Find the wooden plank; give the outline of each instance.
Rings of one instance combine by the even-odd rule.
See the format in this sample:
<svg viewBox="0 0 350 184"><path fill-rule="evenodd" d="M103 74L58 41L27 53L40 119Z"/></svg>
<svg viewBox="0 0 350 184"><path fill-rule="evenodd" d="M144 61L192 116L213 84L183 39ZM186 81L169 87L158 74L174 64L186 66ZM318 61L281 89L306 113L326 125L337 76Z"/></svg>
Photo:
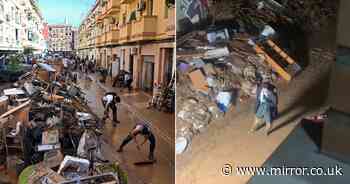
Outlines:
<svg viewBox="0 0 350 184"><path fill-rule="evenodd" d="M264 55L265 59L272 68L284 79L288 81L290 81L292 77L291 76L288 72L287 72L278 64L260 47L257 45L256 44L254 48L257 54L261 54Z"/></svg>
<svg viewBox="0 0 350 184"><path fill-rule="evenodd" d="M27 106L31 103L31 100L30 100L26 102L6 112L0 116L0 119L2 119L8 116L9 115L10 115Z"/></svg>
<svg viewBox="0 0 350 184"><path fill-rule="evenodd" d="M285 60L290 64L292 64L296 63L292 58L279 47L275 44L272 40L268 39L267 42L268 45L272 48Z"/></svg>

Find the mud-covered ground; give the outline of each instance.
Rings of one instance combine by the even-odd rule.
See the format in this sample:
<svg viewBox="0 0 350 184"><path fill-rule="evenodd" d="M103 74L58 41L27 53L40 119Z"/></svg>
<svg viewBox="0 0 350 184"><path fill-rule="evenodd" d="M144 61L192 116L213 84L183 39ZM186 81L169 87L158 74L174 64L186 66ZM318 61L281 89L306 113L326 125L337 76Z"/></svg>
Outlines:
<svg viewBox="0 0 350 184"><path fill-rule="evenodd" d="M176 181L180 184L212 184L221 183L244 184L249 180L251 176L238 176L233 173L231 176L224 176L221 171L224 164L231 164L234 170L236 166L255 167L261 166L264 162L276 149L296 126L303 117L317 113L326 105L327 94L329 83L329 73L332 62L326 62L322 61L321 57L312 56L310 51L314 48L319 48L335 50L335 24L330 24L327 29L322 29L322 31L309 36L304 45L299 46L305 49L307 65L302 72L288 84L282 81L278 82L279 106L279 118L273 122L273 126L271 134L267 137L261 131L254 134L247 134L254 120L254 115L253 110L254 104L254 100L249 100L240 104L225 115L224 119L217 119L211 122L206 131L194 137L188 149L185 153L176 156ZM182 121L178 117L176 121ZM299 59L300 63L305 61Z"/></svg>
<svg viewBox="0 0 350 184"><path fill-rule="evenodd" d="M126 170L130 184L173 184L175 179L174 168L175 168L174 151L174 139L175 123L174 114L165 113L154 110L146 109L146 105L150 97L149 95L139 91L128 93L126 89L123 93L120 89L110 87L111 85L109 79L105 85L98 82L99 78L90 73L88 81L84 75L79 84L84 90L86 92L90 107L101 119L103 115L103 108L101 100L102 95L107 91L116 91L121 98L121 103L118 107L118 119L121 123L114 127L112 126L111 122L107 121L104 128L103 140L103 152L107 159L121 163L122 168ZM149 144L147 143L143 145L141 151L137 150L135 143L131 142L125 147L123 153L117 153L116 151L118 147L131 130L136 123L131 118L131 112L136 113L136 119L146 120L151 123L152 129L156 138L156 147L155 156L157 161L154 165L140 166L135 166L133 162L145 161L148 157ZM143 140L140 136L139 142Z"/></svg>

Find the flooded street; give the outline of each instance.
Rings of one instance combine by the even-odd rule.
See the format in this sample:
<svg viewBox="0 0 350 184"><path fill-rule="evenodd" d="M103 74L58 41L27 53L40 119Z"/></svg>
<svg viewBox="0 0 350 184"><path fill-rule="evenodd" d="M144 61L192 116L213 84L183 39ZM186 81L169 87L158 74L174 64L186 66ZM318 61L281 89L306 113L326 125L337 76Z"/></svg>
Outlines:
<svg viewBox="0 0 350 184"><path fill-rule="evenodd" d="M149 183L156 184L168 184L175 183L174 179L175 177L174 170L175 166L173 142L174 142L174 138L175 124L174 115L150 109L146 109L146 104L150 97L146 94L142 92L134 92L130 93L126 92L120 92L120 89L112 88L109 81L105 84L100 83L94 74L90 74L88 77L82 76L79 84L86 93L89 105L93 112L102 118L104 109L101 100L101 98L106 91L116 91L121 98L121 102L118 107L118 119L121 123L114 127L108 119L104 127L104 133L103 138L104 142L103 149L104 154L108 160L121 163L122 168L126 170L128 177L130 183L141 184ZM136 123L133 119L148 121L151 125L151 128L156 138L156 143L155 156L157 161L154 165L136 166L133 163L147 160L149 148L148 141L143 145L140 151L136 149L136 145L132 142L127 145L122 153L117 153L116 151L122 141L128 134ZM134 119L132 114L136 114ZM137 140L142 141L141 137Z"/></svg>

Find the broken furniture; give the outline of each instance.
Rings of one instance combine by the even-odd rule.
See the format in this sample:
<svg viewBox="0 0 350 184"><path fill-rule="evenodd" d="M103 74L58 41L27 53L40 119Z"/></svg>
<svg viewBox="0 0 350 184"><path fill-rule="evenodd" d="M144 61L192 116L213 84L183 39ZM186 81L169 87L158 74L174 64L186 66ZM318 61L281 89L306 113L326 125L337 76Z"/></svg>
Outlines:
<svg viewBox="0 0 350 184"><path fill-rule="evenodd" d="M23 161L24 157L24 146L23 142L24 132L24 125L30 120L28 120L30 104L30 101L28 101L14 108L7 111L0 116L2 131L2 142L4 143L7 159L7 163L6 165L7 171L13 175L18 175L21 171L21 170L24 165ZM8 118L9 116L14 118Z"/></svg>
<svg viewBox="0 0 350 184"><path fill-rule="evenodd" d="M294 60L279 47L270 39L265 40L267 41L261 41L263 42L253 46L255 50L258 55L262 55L265 59L266 62L271 66L274 71L278 73L281 77L287 81L289 81L299 72L300 72L301 68ZM272 55L274 54L269 54L267 53L270 48L270 52L275 52L274 56L275 56L273 59Z"/></svg>
<svg viewBox="0 0 350 184"><path fill-rule="evenodd" d="M81 177L82 176L88 176L89 168L90 164L89 160L84 159L67 155L62 162L59 168L57 173L65 177L66 178L70 178L72 179L76 177L77 176Z"/></svg>
<svg viewBox="0 0 350 184"><path fill-rule="evenodd" d="M56 71L58 75L59 74L63 72L64 65L62 59L60 58L54 58L56 59L47 60L47 64L51 65Z"/></svg>
<svg viewBox="0 0 350 184"><path fill-rule="evenodd" d="M6 96L0 96L0 115L4 114L3 113L7 112L8 106L9 101L8 103L9 98Z"/></svg>
<svg viewBox="0 0 350 184"><path fill-rule="evenodd" d="M25 91L21 90L23 89L17 88L11 88L9 89L5 89L3 90L5 97L6 95L9 99L9 104L13 105L14 104L19 104L28 100L28 99L25 94Z"/></svg>
<svg viewBox="0 0 350 184"><path fill-rule="evenodd" d="M69 181L62 182L61 184L88 184L92 183L107 184L121 184L119 181L118 176L113 173L104 173L106 174L102 174L93 176L83 177L78 180L80 181L78 181L75 179L73 179Z"/></svg>
<svg viewBox="0 0 350 184"><path fill-rule="evenodd" d="M18 183L23 184L45 183L48 184L57 184L66 181L64 177L60 176L57 172L55 172L44 164L35 164L37 165L32 165L25 168L19 176Z"/></svg>
<svg viewBox="0 0 350 184"><path fill-rule="evenodd" d="M14 176L18 176L21 171L23 168L24 164L23 159L24 161L24 149L23 138L24 132L21 121L16 123L18 124L12 123L10 123L15 121L13 121L9 120L3 123L2 124L2 139L4 144L7 163L6 161L6 170L10 175Z"/></svg>
<svg viewBox="0 0 350 184"><path fill-rule="evenodd" d="M208 83L202 70L198 69L188 74L192 82L194 88L197 90L207 94L209 92L209 88Z"/></svg>
<svg viewBox="0 0 350 184"><path fill-rule="evenodd" d="M44 81L46 82L55 81L57 72L56 69L51 66L52 65L42 63L38 63L39 69L38 67L37 75L39 79Z"/></svg>

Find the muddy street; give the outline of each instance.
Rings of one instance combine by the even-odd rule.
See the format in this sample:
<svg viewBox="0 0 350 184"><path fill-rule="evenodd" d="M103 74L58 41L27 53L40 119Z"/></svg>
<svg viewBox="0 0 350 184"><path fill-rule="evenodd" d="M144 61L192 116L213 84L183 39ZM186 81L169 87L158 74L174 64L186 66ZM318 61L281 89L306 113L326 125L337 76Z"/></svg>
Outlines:
<svg viewBox="0 0 350 184"><path fill-rule="evenodd" d="M113 127L111 122L107 120L103 132L104 132L103 139L104 140L103 151L108 160L119 162L128 174L129 183L142 184L146 183L159 184L169 184L174 183L174 169L175 165L174 156L174 149L173 147L175 126L173 114L169 114L150 109L146 109L146 105L150 95L138 91L130 93L126 92L121 92L121 90L116 88L112 88L110 83L103 84L98 81L98 77L93 74L89 74L88 76L81 76L79 84L83 89L87 96L89 107L102 119L104 109L101 100L102 95L106 92L115 91L121 98L121 102L118 106L118 119L121 123L114 127ZM149 147L147 142L142 148L141 151L137 150L136 145L132 142L125 147L123 153L117 153L116 151L122 140L127 136L129 132L135 124L134 119L143 120L150 122L152 130L156 137L156 145L155 156L157 161L154 165L139 166L135 166L133 162L145 161L147 158Z"/></svg>

